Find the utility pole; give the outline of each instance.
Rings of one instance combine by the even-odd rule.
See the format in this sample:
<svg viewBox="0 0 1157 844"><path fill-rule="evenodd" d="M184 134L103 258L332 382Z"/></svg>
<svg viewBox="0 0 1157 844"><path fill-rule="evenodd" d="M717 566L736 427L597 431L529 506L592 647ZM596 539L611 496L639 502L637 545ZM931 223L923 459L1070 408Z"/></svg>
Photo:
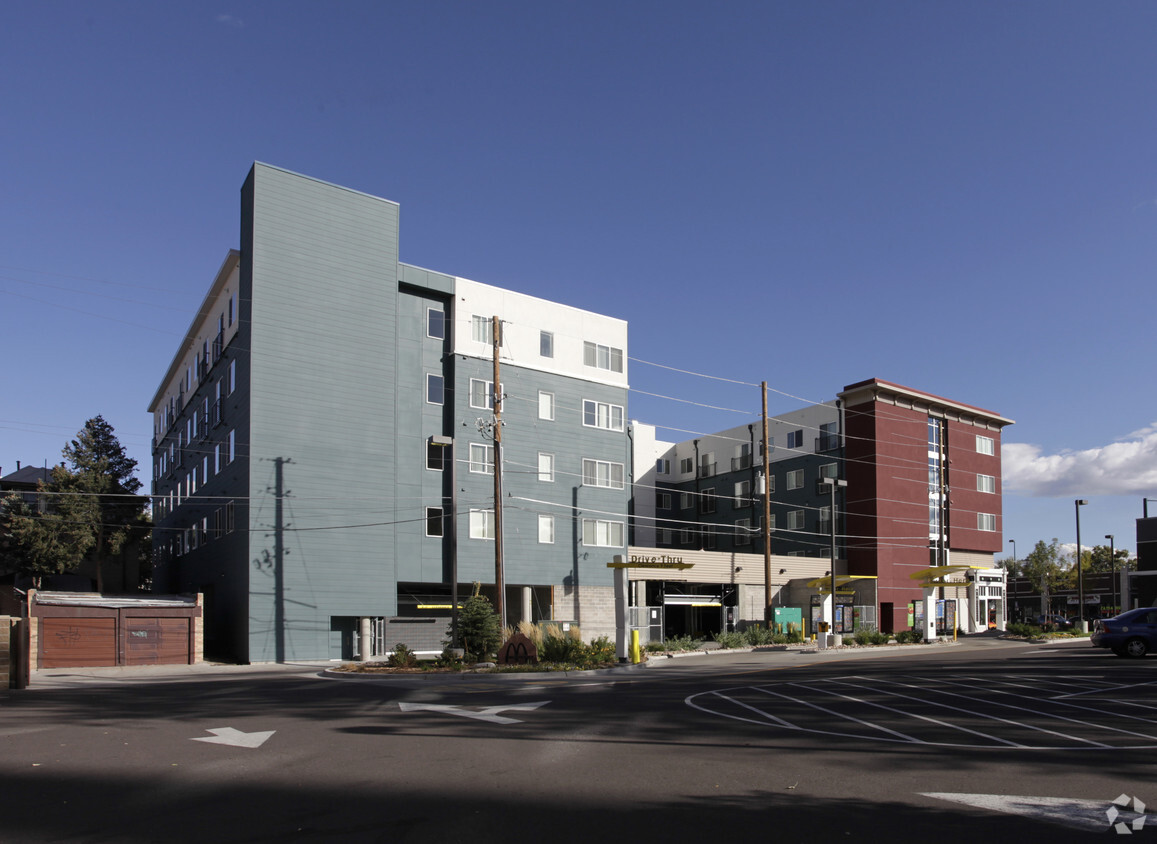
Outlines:
<svg viewBox="0 0 1157 844"><path fill-rule="evenodd" d="M493 405L494 423L493 434L494 452L495 546L496 610L502 630L506 629L505 594L503 548L502 453L502 435L500 370L501 320L496 314L492 319L493 374Z"/></svg>
<svg viewBox="0 0 1157 844"><path fill-rule="evenodd" d="M763 521L764 569L765 595L765 622L768 626L768 630L772 630L773 616L771 589L771 540L770 517L770 464L767 401L767 385L765 381L761 383L762 401L762 439L763 461L763 490L764 494Z"/></svg>

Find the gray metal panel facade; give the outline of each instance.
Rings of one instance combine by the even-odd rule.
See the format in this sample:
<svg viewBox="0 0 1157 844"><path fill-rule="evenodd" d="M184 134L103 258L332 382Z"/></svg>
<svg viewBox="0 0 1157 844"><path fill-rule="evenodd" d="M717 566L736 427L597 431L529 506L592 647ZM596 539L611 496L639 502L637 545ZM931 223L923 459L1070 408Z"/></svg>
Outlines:
<svg viewBox="0 0 1157 844"><path fill-rule="evenodd" d="M389 615L395 604L393 564L396 481L394 418L398 401L397 350L393 334L397 302L398 208L396 204L259 164L255 165L243 217L251 218L252 246L246 257L251 262L250 519L249 660L263 662L329 654L331 617Z"/></svg>

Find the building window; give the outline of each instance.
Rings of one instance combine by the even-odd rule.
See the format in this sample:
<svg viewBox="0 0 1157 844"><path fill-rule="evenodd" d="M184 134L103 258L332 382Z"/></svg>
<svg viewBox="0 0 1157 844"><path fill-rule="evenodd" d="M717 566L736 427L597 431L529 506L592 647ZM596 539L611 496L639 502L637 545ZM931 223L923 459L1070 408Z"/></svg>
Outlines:
<svg viewBox="0 0 1157 844"><path fill-rule="evenodd" d="M717 536L715 528L712 526L705 526L703 529L703 542L704 550L715 550L717 546Z"/></svg>
<svg viewBox="0 0 1157 844"><path fill-rule="evenodd" d="M552 332L544 331L540 331L540 357L554 358L554 336Z"/></svg>
<svg viewBox="0 0 1157 844"><path fill-rule="evenodd" d="M431 404L440 405L444 404L444 380L442 376L433 374L427 374L426 379L426 401Z"/></svg>
<svg viewBox="0 0 1157 844"><path fill-rule="evenodd" d="M480 444L471 443L469 447L469 471L473 473L494 474L494 451L492 445Z"/></svg>
<svg viewBox="0 0 1157 844"><path fill-rule="evenodd" d="M236 292L229 293L228 304L228 324L231 328L235 320L236 314Z"/></svg>
<svg viewBox="0 0 1157 844"><path fill-rule="evenodd" d="M827 463L829 464L824 464L819 467L819 478L829 478L834 479L838 478L838 465L835 463Z"/></svg>
<svg viewBox="0 0 1157 844"><path fill-rule="evenodd" d="M623 373L623 350L587 341L584 344L584 365L619 373Z"/></svg>
<svg viewBox="0 0 1157 844"><path fill-rule="evenodd" d="M717 472L717 465L715 459L715 454L711 452L700 454L700 477L706 478L713 477Z"/></svg>
<svg viewBox="0 0 1157 844"><path fill-rule="evenodd" d="M435 443L431 440L427 440L426 457L426 469L440 471L444 470L445 456L447 450L449 446L440 445Z"/></svg>
<svg viewBox="0 0 1157 844"><path fill-rule="evenodd" d="M538 418L542 420L553 421L555 418L555 397L553 393L540 391L538 395L539 396L538 409Z"/></svg>
<svg viewBox="0 0 1157 844"><path fill-rule="evenodd" d="M670 475L670 460L661 458L656 460L656 473L662 475Z"/></svg>
<svg viewBox="0 0 1157 844"><path fill-rule="evenodd" d="M686 492L682 492L680 495L680 509L683 510L691 509L693 506L693 497L692 493Z"/></svg>
<svg viewBox="0 0 1157 844"><path fill-rule="evenodd" d="M702 491L700 498L700 505L699 512L702 514L710 514L716 512L715 494L715 488L707 488Z"/></svg>
<svg viewBox="0 0 1157 844"><path fill-rule="evenodd" d="M656 495L657 508L663 510L670 510L672 506L672 496L670 493L662 492Z"/></svg>
<svg viewBox="0 0 1157 844"><path fill-rule="evenodd" d="M803 447L803 430L797 430L795 431L789 431L787 437L787 447L790 449L798 449Z"/></svg>
<svg viewBox="0 0 1157 844"><path fill-rule="evenodd" d="M224 528L226 533L232 533L235 528L235 505L233 501L228 501L225 507L225 524Z"/></svg>
<svg viewBox="0 0 1157 844"><path fill-rule="evenodd" d="M733 504L734 508L740 508L749 506L751 502L750 487L750 481L745 481L734 483L734 497Z"/></svg>
<svg viewBox="0 0 1157 844"><path fill-rule="evenodd" d="M679 533L680 545L687 545L691 543L692 539L692 532L688 529L681 529Z"/></svg>
<svg viewBox="0 0 1157 844"><path fill-rule="evenodd" d="M227 390L227 395L232 395L236 387L236 359L230 361L228 369Z"/></svg>
<svg viewBox="0 0 1157 844"><path fill-rule="evenodd" d="M443 310L435 308L427 308L427 336L431 338L441 340L445 339L445 314Z"/></svg>
<svg viewBox="0 0 1157 844"><path fill-rule="evenodd" d="M996 518L995 514L977 513L977 526L978 530L992 532L996 531Z"/></svg>
<svg viewBox="0 0 1157 844"><path fill-rule="evenodd" d="M789 470L786 475L786 490L802 489L804 485L804 479L805 469Z"/></svg>
<svg viewBox="0 0 1157 844"><path fill-rule="evenodd" d="M493 510L469 510L469 535L471 539L495 540L495 522Z"/></svg>
<svg viewBox="0 0 1157 844"><path fill-rule="evenodd" d="M234 461L236 454L236 446L235 429L229 431L226 438L226 464L230 464Z"/></svg>
<svg viewBox="0 0 1157 844"><path fill-rule="evenodd" d="M804 529L805 525L805 511L801 509L789 511L787 514L787 529L790 530L800 531Z"/></svg>
<svg viewBox="0 0 1157 844"><path fill-rule="evenodd" d="M442 537L444 534L444 515L443 508L439 507L425 507L426 521L426 536L431 537Z"/></svg>
<svg viewBox="0 0 1157 844"><path fill-rule="evenodd" d="M680 460L680 474L692 474L694 470L694 459L691 457L687 457Z"/></svg>
<svg viewBox="0 0 1157 844"><path fill-rule="evenodd" d="M470 406L473 408L493 410L494 394L493 381L472 378L470 381Z"/></svg>
<svg viewBox="0 0 1157 844"><path fill-rule="evenodd" d="M977 453L988 455L995 455L994 442L994 438L978 435L976 437L976 449Z"/></svg>
<svg viewBox="0 0 1157 844"><path fill-rule="evenodd" d="M661 547L670 545L671 541L672 531L669 529L659 529L657 532L657 544Z"/></svg>
<svg viewBox="0 0 1157 844"><path fill-rule="evenodd" d="M624 489L624 464L591 459L583 459L582 463L583 475L583 485L619 489Z"/></svg>
<svg viewBox="0 0 1157 844"><path fill-rule="evenodd" d="M816 452L826 452L836 449L839 445L839 441L836 422L820 424Z"/></svg>
<svg viewBox="0 0 1157 844"><path fill-rule="evenodd" d="M600 428L606 430L623 431L624 421L624 408L620 406L595 401L583 400L583 422L584 426Z"/></svg>
<svg viewBox="0 0 1157 844"><path fill-rule="evenodd" d="M554 455L549 453L538 453L538 480L541 482L549 482L553 483L555 479L554 468Z"/></svg>
<svg viewBox="0 0 1157 844"><path fill-rule="evenodd" d="M731 471L739 471L750 468L751 464L751 451L750 444L745 443L735 447L735 454L732 458L731 465Z"/></svg>
<svg viewBox="0 0 1157 844"><path fill-rule="evenodd" d="M583 545L590 547L623 547L624 523L615 521L591 519L583 519Z"/></svg>
<svg viewBox="0 0 1157 844"><path fill-rule="evenodd" d="M752 538L751 524L750 519L741 519L735 521L735 545L740 546L746 546L751 544Z"/></svg>
<svg viewBox="0 0 1157 844"><path fill-rule="evenodd" d="M538 542L541 544L554 544L554 516L550 515L538 515Z"/></svg>
<svg viewBox="0 0 1157 844"><path fill-rule="evenodd" d="M977 489L979 492L992 493L996 493L996 480L994 476L989 475L977 474Z"/></svg>
<svg viewBox="0 0 1157 844"><path fill-rule="evenodd" d="M476 342L484 343L488 345L493 345L493 322L491 318L477 315L472 315L472 339Z"/></svg>

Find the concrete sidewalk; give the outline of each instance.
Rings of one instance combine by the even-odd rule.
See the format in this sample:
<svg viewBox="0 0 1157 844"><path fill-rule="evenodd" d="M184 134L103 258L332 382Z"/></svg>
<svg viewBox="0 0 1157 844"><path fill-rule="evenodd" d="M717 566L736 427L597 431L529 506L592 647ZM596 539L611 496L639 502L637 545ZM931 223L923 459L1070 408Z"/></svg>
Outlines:
<svg viewBox="0 0 1157 844"><path fill-rule="evenodd" d="M93 686L164 682L175 682L212 677L249 677L265 675L272 676L316 676L340 663L325 661L276 664L270 663L239 665L211 662L203 662L190 665L167 665L41 669L32 671L27 691Z"/></svg>

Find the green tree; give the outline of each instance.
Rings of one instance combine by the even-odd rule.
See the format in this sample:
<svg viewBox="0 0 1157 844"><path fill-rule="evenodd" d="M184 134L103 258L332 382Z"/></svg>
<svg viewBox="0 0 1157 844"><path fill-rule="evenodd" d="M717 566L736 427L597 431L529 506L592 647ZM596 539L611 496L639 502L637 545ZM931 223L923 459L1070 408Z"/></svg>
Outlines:
<svg viewBox="0 0 1157 844"><path fill-rule="evenodd" d="M1051 543L1046 543L1042 540L1037 542L1033 550L1021 561L1020 574L1029 578L1032 584L1050 594L1054 593L1058 586L1065 585L1068 574L1065 565L1065 557L1060 548L1059 540L1054 538Z"/></svg>
<svg viewBox="0 0 1157 844"><path fill-rule="evenodd" d="M496 653L501 643L501 634L498 617L488 598L479 594L476 583L474 594L464 602L458 616L458 626L461 645L471 659L480 660Z"/></svg>
<svg viewBox="0 0 1157 844"><path fill-rule="evenodd" d="M118 555L130 537L144 538L147 534L146 497L137 495L142 483L133 476L137 462L128 457L116 437L112 426L98 416L87 421L84 427L62 452L66 462L53 468L48 483L39 485L39 492L48 499L44 513L34 513L15 496L5 499L0 518L0 539L5 547L0 550L14 569L34 577L38 586L42 575L75 570L88 557L95 565L97 590L102 592L105 561Z"/></svg>
<svg viewBox="0 0 1157 844"><path fill-rule="evenodd" d="M1136 570L1136 560L1129 557L1129 552L1125 549L1112 549L1107 545L1098 545L1082 551L1082 567L1085 572L1107 572L1126 570Z"/></svg>

